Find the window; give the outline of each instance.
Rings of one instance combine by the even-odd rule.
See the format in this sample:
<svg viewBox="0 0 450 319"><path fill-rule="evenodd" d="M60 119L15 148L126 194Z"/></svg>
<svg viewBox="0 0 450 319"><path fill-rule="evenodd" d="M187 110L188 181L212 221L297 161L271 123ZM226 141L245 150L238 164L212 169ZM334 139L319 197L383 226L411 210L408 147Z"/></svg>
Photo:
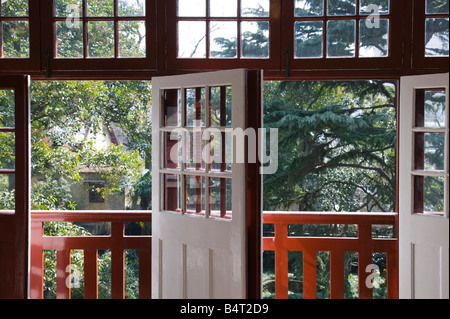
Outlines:
<svg viewBox="0 0 450 319"><path fill-rule="evenodd" d="M278 21L274 19L277 6L273 5L278 1L262 0L233 0L229 1L215 0L175 0L170 2L169 9L170 21L168 27L170 46L169 54L174 64L190 68L195 65L201 68L207 65L253 65L269 65L272 59L280 55L276 53ZM211 62L205 65L205 61Z"/></svg>
<svg viewBox="0 0 450 319"><path fill-rule="evenodd" d="M449 46L449 0L424 0L416 2L414 10L415 23L413 25L413 67L432 68L448 68Z"/></svg>
<svg viewBox="0 0 450 319"><path fill-rule="evenodd" d="M84 64L94 69L108 65L111 61L115 61L116 68L132 68L136 67L154 68L155 64L153 60L156 55L156 46L153 42L156 38L154 34L154 1L132 0L54 0L54 6L51 29L54 36L51 40L53 50L52 54L53 60L51 64L53 69L68 68L75 63L79 66ZM129 63L129 59L133 59L133 63Z"/></svg>
<svg viewBox="0 0 450 319"><path fill-rule="evenodd" d="M30 58L30 40L29 11L28 0L18 0L12 1L2 0L0 7L0 58Z"/></svg>
<svg viewBox="0 0 450 319"><path fill-rule="evenodd" d="M336 68L336 64L343 68L357 68L373 67L378 64L383 65L399 66L400 48L396 43L392 43L393 38L401 37L402 23L393 17L398 15L399 9L398 4L388 0L359 0L292 0L290 14L293 19L289 33L293 35L291 42L293 49L291 55L294 60L291 65L294 69L314 66L314 68Z"/></svg>
<svg viewBox="0 0 450 319"><path fill-rule="evenodd" d="M96 183L89 183L89 202L92 203L104 203L105 201L105 199L101 189L104 188L104 185Z"/></svg>

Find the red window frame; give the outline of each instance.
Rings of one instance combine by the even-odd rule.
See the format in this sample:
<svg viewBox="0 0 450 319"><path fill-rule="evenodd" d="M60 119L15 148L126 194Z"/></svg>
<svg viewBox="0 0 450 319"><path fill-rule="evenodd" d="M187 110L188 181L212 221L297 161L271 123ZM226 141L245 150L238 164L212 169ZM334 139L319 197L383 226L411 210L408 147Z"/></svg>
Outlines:
<svg viewBox="0 0 450 319"><path fill-rule="evenodd" d="M211 70L235 68L245 67L251 69L257 69L278 70L280 67L280 50L281 16L281 0L270 0L270 18L239 17L227 18L206 17L196 18L188 18L186 19L177 17L177 0L167 0L166 5L167 33L166 54L168 70ZM177 29L178 21L188 20L189 21L206 21L207 25L211 21L237 21L239 25L242 21L257 21L262 19L264 21L269 20L269 58L243 58L239 57L240 45L237 46L238 58L178 58ZM209 35L207 31L206 36L207 50L208 52ZM205 0L208 12L209 5L209 1ZM238 26L238 37L240 36Z"/></svg>
<svg viewBox="0 0 450 319"><path fill-rule="evenodd" d="M1 27L1 21L24 19L29 22L29 33L30 37L29 42L29 58L0 58L0 71L8 71L7 73L15 72L28 74L34 71L38 71L40 68L40 57L39 59L40 47L40 0L29 0L28 17L22 18L7 18L3 17L0 20L0 29Z"/></svg>
<svg viewBox="0 0 450 319"><path fill-rule="evenodd" d="M146 57L130 58L125 57L97 58L91 58L87 57L87 28L83 28L84 56L79 58L56 58L57 47L56 38L56 21L61 21L61 18L56 17L56 12L54 0L40 0L48 3L43 8L41 17L43 34L41 60L42 67L48 76L52 76L54 70L58 75L58 71L99 71L103 72L114 71L136 70L153 71L157 69L157 24L156 20L157 12L157 0L146 0L145 17L140 18L119 17L116 9L113 16L103 18L87 17L87 8L83 5L83 14L80 18L80 22L87 21L109 21L114 22L115 28L115 33L114 37L115 41L114 49L116 57L118 48L118 30L117 26L119 21L140 20L145 21L146 25L146 47L147 53Z"/></svg>
<svg viewBox="0 0 450 319"><path fill-rule="evenodd" d="M426 0L422 0L418 1L414 1L413 13L414 21L412 28L413 39L412 40L412 69L446 69L448 72L449 66L449 56L437 56L429 57L425 56L425 19L429 16L436 17L449 18L449 14L438 14L426 15L425 11L426 4L425 6Z"/></svg>
<svg viewBox="0 0 450 319"><path fill-rule="evenodd" d="M295 41L294 32L295 22L303 19L294 16L295 0L287 0L283 2L283 28L282 33L284 50L289 55L284 57L284 68L294 70L292 71L307 70L309 74L313 70L335 70L344 73L348 70L402 70L402 42L393 39L403 39L404 20L403 16L405 0L390 0L390 9L389 14L380 14L380 19L390 19L389 32L389 55L386 57L358 57L359 37L359 21L366 19L369 15L361 15L357 9L356 15L346 16L334 16L331 18L325 15L321 17L309 18L306 20L323 21L325 25L328 21L335 20L356 20L355 51L355 57L348 57L342 58L336 57L327 57L324 49L322 58L295 58ZM326 46L326 35L324 31L323 39L324 47ZM360 0L356 0L358 9ZM373 73L367 75L374 77ZM324 11L327 8L324 3Z"/></svg>

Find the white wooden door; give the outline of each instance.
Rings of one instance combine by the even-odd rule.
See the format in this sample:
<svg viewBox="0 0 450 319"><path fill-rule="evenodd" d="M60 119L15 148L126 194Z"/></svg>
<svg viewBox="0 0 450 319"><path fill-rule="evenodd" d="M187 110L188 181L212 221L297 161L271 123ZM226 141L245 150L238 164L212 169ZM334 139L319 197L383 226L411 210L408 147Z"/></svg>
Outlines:
<svg viewBox="0 0 450 319"><path fill-rule="evenodd" d="M400 113L399 194L399 291L401 299L432 299L449 298L449 95L449 74L413 76L401 78Z"/></svg>
<svg viewBox="0 0 450 319"><path fill-rule="evenodd" d="M153 189L152 208L153 212L152 231L152 298L194 298L198 299L219 298L245 298L247 294L246 205L246 187L247 165L238 159L246 150L238 149L239 143L231 143L233 133L246 128L246 70L232 70L198 74L153 78L153 152L152 177Z"/></svg>

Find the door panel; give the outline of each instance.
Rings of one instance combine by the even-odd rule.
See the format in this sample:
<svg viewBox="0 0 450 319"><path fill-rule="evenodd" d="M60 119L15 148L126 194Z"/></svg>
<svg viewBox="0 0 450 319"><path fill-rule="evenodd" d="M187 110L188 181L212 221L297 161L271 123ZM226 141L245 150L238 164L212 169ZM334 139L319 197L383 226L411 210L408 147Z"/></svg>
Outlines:
<svg viewBox="0 0 450 319"><path fill-rule="evenodd" d="M400 115L400 128L399 177L400 181L399 194L399 239L400 251L399 258L400 280L399 284L400 292L400 298L428 298L432 299L441 298L449 298L449 140L449 81L448 74L412 76L401 78Z"/></svg>
<svg viewBox="0 0 450 319"><path fill-rule="evenodd" d="M256 77L245 70L224 71L168 77L153 78L153 176L153 219L152 226L154 266L152 270L153 298L248 298L249 273L261 273L260 262L248 262L248 255L261 257L261 234L252 230L261 227L261 211L251 208L260 207L256 202L260 200L260 183L249 184L250 177L259 176L259 166L248 162L248 152L259 153L257 140L260 123L254 123L249 120L248 112L261 113L260 82L248 80ZM253 99L258 103L248 104L250 94L255 95ZM260 284L251 284L260 290ZM249 233L255 238L248 240Z"/></svg>
<svg viewBox="0 0 450 319"><path fill-rule="evenodd" d="M15 299L25 299L28 295L28 279L29 245L28 241L29 213L29 187L30 183L29 166L29 149L30 145L29 140L30 135L29 128L29 76L0 76L0 192L1 196L0 203L0 299L8 298Z"/></svg>

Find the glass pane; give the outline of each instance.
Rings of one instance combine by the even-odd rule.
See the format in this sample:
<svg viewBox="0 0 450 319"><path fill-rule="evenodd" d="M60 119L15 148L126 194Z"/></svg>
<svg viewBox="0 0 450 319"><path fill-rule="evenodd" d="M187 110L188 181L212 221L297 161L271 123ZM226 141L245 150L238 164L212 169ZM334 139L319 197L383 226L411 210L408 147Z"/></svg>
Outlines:
<svg viewBox="0 0 450 319"><path fill-rule="evenodd" d="M83 57L83 26L81 21L78 25L74 24L72 26L69 22L69 25L66 21L62 22L56 22L56 34L57 56L59 58L79 58Z"/></svg>
<svg viewBox="0 0 450 319"><path fill-rule="evenodd" d="M239 0L229 0L225 1L221 0L209 0L210 2L210 16L213 17L237 17L237 1Z"/></svg>
<svg viewBox="0 0 450 319"><path fill-rule="evenodd" d="M95 0L86 0L87 10L87 15L91 17L112 17L114 14L114 0L105 0L101 1Z"/></svg>
<svg viewBox="0 0 450 319"><path fill-rule="evenodd" d="M419 214L424 213L440 213L444 212L444 177L432 177L414 176L414 212Z"/></svg>
<svg viewBox="0 0 450 319"><path fill-rule="evenodd" d="M120 21L119 24L119 57L146 57L146 32L145 21Z"/></svg>
<svg viewBox="0 0 450 319"><path fill-rule="evenodd" d="M119 16L145 16L145 12L146 8L145 3L147 2L140 0L118 0L118 6Z"/></svg>
<svg viewBox="0 0 450 319"><path fill-rule="evenodd" d="M242 57L247 58L269 58L269 22L242 22L241 25L242 56Z"/></svg>
<svg viewBox="0 0 450 319"><path fill-rule="evenodd" d="M426 14L442 14L449 13L449 1L447 0L426 0Z"/></svg>
<svg viewBox="0 0 450 319"><path fill-rule="evenodd" d="M360 33L359 56L362 57L384 57L388 56L389 52L388 44L389 42L389 20L385 19L376 19L372 20L360 20Z"/></svg>
<svg viewBox="0 0 450 319"><path fill-rule="evenodd" d="M28 16L29 12L28 4L28 0L1 0L1 16L8 17L19 17Z"/></svg>
<svg viewBox="0 0 450 319"><path fill-rule="evenodd" d="M221 218L232 219L232 179L214 178L210 178L210 207L211 211L210 216L216 218Z"/></svg>
<svg viewBox="0 0 450 319"><path fill-rule="evenodd" d="M389 14L389 0L360 0L360 14L364 15L377 14Z"/></svg>
<svg viewBox="0 0 450 319"><path fill-rule="evenodd" d="M162 126L181 126L181 89L169 89L162 91L163 113Z"/></svg>
<svg viewBox="0 0 450 319"><path fill-rule="evenodd" d="M323 57L323 22L319 21L300 21L295 23L295 58L319 58Z"/></svg>
<svg viewBox="0 0 450 319"><path fill-rule="evenodd" d="M233 156L232 150L233 144L233 136L231 132L222 132L214 131L214 129L211 129L209 142L209 149L211 156L209 160L211 167L211 171L222 172L231 172L233 160L232 156Z"/></svg>
<svg viewBox="0 0 450 319"><path fill-rule="evenodd" d="M55 0L55 4L54 2L57 17L66 17L71 16L73 17L78 16L78 17L82 16L82 0Z"/></svg>
<svg viewBox="0 0 450 319"><path fill-rule="evenodd" d="M175 131L171 132L163 132L163 145L164 151L163 168L174 169L181 169L182 153L182 134Z"/></svg>
<svg viewBox="0 0 450 319"><path fill-rule="evenodd" d="M8 133L0 132L0 169L11 169L11 170L15 169L15 133Z"/></svg>
<svg viewBox="0 0 450 319"><path fill-rule="evenodd" d="M445 127L446 98L446 90L416 90L416 111L415 117L416 127L441 128Z"/></svg>
<svg viewBox="0 0 450 319"><path fill-rule="evenodd" d="M15 94L13 90L0 90L0 127L15 127Z"/></svg>
<svg viewBox="0 0 450 319"><path fill-rule="evenodd" d="M186 214L200 214L205 215L205 178L197 176L186 176Z"/></svg>
<svg viewBox="0 0 450 319"><path fill-rule="evenodd" d="M328 27L327 34L327 57L355 57L355 20L337 20L335 21L328 21L327 26Z"/></svg>
<svg viewBox="0 0 450 319"><path fill-rule="evenodd" d="M270 0L241 0L241 16L246 17L269 17L270 15Z"/></svg>
<svg viewBox="0 0 450 319"><path fill-rule="evenodd" d="M206 22L198 21L179 21L178 24L178 58L206 58Z"/></svg>
<svg viewBox="0 0 450 319"><path fill-rule="evenodd" d="M425 35L425 56L449 56L449 18L431 18L426 20Z"/></svg>
<svg viewBox="0 0 450 319"><path fill-rule="evenodd" d="M237 22L210 22L210 58L237 58Z"/></svg>
<svg viewBox="0 0 450 319"><path fill-rule="evenodd" d="M90 21L88 24L88 57L114 57L114 22L110 21Z"/></svg>
<svg viewBox="0 0 450 319"><path fill-rule="evenodd" d="M29 58L29 22L25 21L3 21L2 24L3 40L2 38L3 46L3 57L8 58Z"/></svg>
<svg viewBox="0 0 450 319"><path fill-rule="evenodd" d="M206 1L208 0L178 0L178 16L181 17L206 17Z"/></svg>
<svg viewBox="0 0 450 319"><path fill-rule="evenodd" d="M323 0L295 0L295 11L294 15L297 17L312 16L323 16L324 12L324 4Z"/></svg>
<svg viewBox="0 0 450 319"><path fill-rule="evenodd" d="M161 207L164 211L168 211L177 212L181 213L181 202L182 204L181 195L181 178L177 175L163 174L162 177L163 192L162 196L163 202Z"/></svg>
<svg viewBox="0 0 450 319"><path fill-rule="evenodd" d="M328 7L327 9L328 15L340 16L345 15L355 15L356 13L356 0L328 0Z"/></svg>
<svg viewBox="0 0 450 319"><path fill-rule="evenodd" d="M0 177L0 210L14 210L15 208L15 175L5 175L1 174Z"/></svg>
<svg viewBox="0 0 450 319"><path fill-rule="evenodd" d="M227 86L229 87L223 86L225 87L210 87L210 106L211 126L216 127L222 126L223 127L232 127L232 86Z"/></svg>
<svg viewBox="0 0 450 319"><path fill-rule="evenodd" d="M206 148L206 142L202 138L202 132L198 131L194 132L188 132L186 139L185 161L186 169L205 170L205 163L204 159L203 152Z"/></svg>
<svg viewBox="0 0 450 319"><path fill-rule="evenodd" d="M415 136L415 169L422 170L445 170L445 133L416 133Z"/></svg>
<svg viewBox="0 0 450 319"><path fill-rule="evenodd" d="M206 108L205 104L206 94L206 88L194 88L185 90L186 112L186 127L205 127L205 114Z"/></svg>

